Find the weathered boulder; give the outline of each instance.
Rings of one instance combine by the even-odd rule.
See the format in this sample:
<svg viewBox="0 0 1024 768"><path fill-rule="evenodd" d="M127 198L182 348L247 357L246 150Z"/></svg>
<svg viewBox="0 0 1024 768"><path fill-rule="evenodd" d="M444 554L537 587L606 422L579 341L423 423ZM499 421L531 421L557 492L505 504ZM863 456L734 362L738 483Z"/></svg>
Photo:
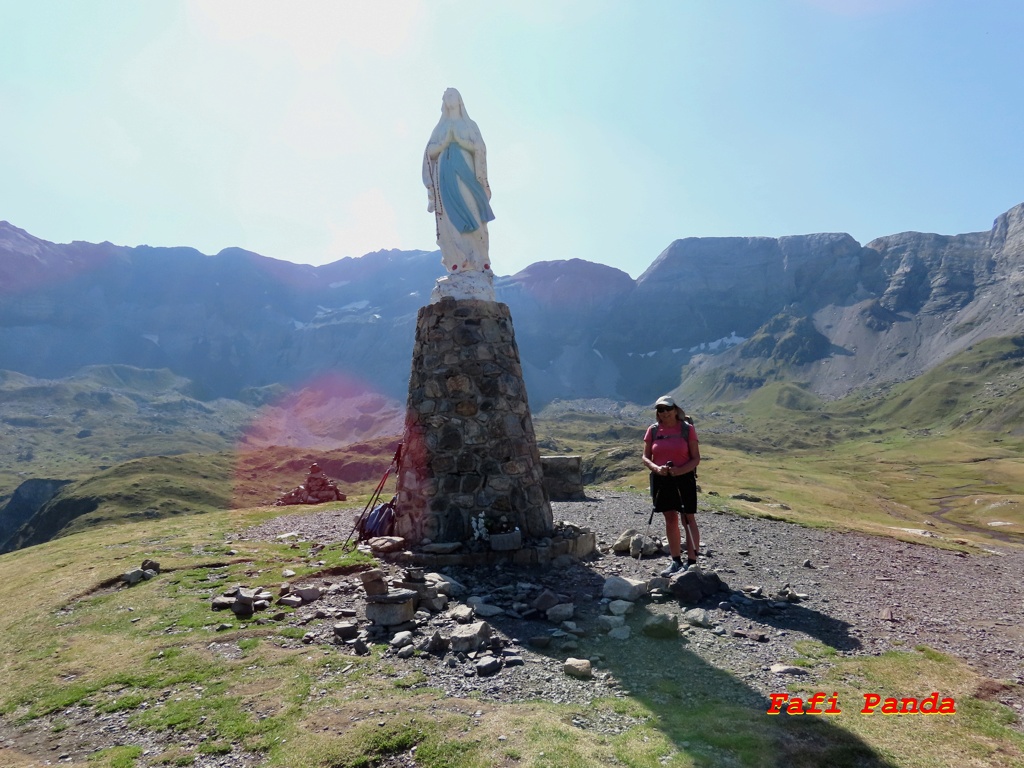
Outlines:
<svg viewBox="0 0 1024 768"><path fill-rule="evenodd" d="M366 618L374 624L386 626L396 626L412 620L415 615L415 603L416 593L410 590L400 589L389 592L385 595L367 595Z"/></svg>
<svg viewBox="0 0 1024 768"><path fill-rule="evenodd" d="M487 676L495 674L502 668L503 664L501 659L492 655L487 654L477 660L475 667L478 676Z"/></svg>
<svg viewBox="0 0 1024 768"><path fill-rule="evenodd" d="M545 614L548 620L555 623L559 623L571 619L575 612L575 606L571 603L560 603L547 610Z"/></svg>
<svg viewBox="0 0 1024 768"><path fill-rule="evenodd" d="M714 625L710 618L710 614L706 610L699 608L694 608L687 611L683 614L683 618L689 625L704 628L709 628Z"/></svg>
<svg viewBox="0 0 1024 768"><path fill-rule="evenodd" d="M491 636L491 629L489 623L481 621L473 624L457 627L450 636L451 650L456 653L466 653L475 651L487 644Z"/></svg>
<svg viewBox="0 0 1024 768"><path fill-rule="evenodd" d="M607 606L610 614L618 616L623 616L633 611L635 603L627 600L616 599L609 602Z"/></svg>
<svg viewBox="0 0 1024 768"><path fill-rule="evenodd" d="M533 600L532 605L533 609L541 612L545 612L562 601L557 594L551 590L545 589Z"/></svg>
<svg viewBox="0 0 1024 768"><path fill-rule="evenodd" d="M342 641L353 640L358 636L358 626L355 622L347 621L336 623L333 627L333 632L336 637Z"/></svg>
<svg viewBox="0 0 1024 768"><path fill-rule="evenodd" d="M630 551L631 542L634 536L638 535L640 532L635 529L630 528L623 532L613 544L612 546L612 550L617 553L624 553Z"/></svg>
<svg viewBox="0 0 1024 768"><path fill-rule="evenodd" d="M673 614L657 614L648 618L645 622L642 629L643 634L654 638L667 639L678 637L679 632L678 617Z"/></svg>
<svg viewBox="0 0 1024 768"><path fill-rule="evenodd" d="M692 568L672 577L670 582L669 591L679 600L684 603L696 603L706 598L711 597L721 591L727 591L728 587L715 572L704 572L697 568Z"/></svg>
<svg viewBox="0 0 1024 768"><path fill-rule="evenodd" d="M620 599L634 602L644 596L648 592L647 582L620 576L610 576L605 581L602 592L603 597L610 599Z"/></svg>
<svg viewBox="0 0 1024 768"><path fill-rule="evenodd" d="M564 663L563 671L568 676L580 679L589 679L593 677L592 663L588 660L569 657Z"/></svg>

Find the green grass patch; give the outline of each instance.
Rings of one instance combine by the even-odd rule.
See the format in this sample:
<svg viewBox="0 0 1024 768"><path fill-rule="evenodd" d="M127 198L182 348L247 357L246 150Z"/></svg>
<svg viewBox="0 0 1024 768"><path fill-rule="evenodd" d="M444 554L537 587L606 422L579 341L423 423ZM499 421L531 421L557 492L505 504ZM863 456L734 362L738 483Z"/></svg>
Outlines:
<svg viewBox="0 0 1024 768"><path fill-rule="evenodd" d="M89 756L88 763L95 768L136 768L138 759L142 756L143 748L136 746L120 746L101 750Z"/></svg>
<svg viewBox="0 0 1024 768"><path fill-rule="evenodd" d="M965 664L922 645L914 651L893 651L874 657L839 658L813 690L836 691L843 714L828 719L862 741L893 764L910 768L974 763L992 766L1024 766L1024 736L1012 726L1017 723L1018 717L1010 708L998 703L980 700L974 696L980 679ZM955 715L881 714L881 705L871 714L861 714L868 694L899 700L913 698L919 701L933 694L955 701ZM812 693L812 688L802 683L793 687L795 694L807 696Z"/></svg>
<svg viewBox="0 0 1024 768"><path fill-rule="evenodd" d="M833 647L819 641L813 640L799 640L794 643L794 648L798 653L811 660L829 659L833 659L838 656L838 651Z"/></svg>

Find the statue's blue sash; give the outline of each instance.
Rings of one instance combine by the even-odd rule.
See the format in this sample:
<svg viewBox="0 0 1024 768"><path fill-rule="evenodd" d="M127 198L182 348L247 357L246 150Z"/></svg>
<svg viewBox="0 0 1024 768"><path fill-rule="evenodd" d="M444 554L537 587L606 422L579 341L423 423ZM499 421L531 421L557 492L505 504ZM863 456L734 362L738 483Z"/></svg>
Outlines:
<svg viewBox="0 0 1024 768"><path fill-rule="evenodd" d="M463 150L453 142L444 149L439 160L439 188L443 210L457 230L464 234L475 231L481 224L495 219L484 190L466 160ZM466 185L474 199L476 206L483 218L483 222L477 221L472 210L463 196L458 183L459 178Z"/></svg>

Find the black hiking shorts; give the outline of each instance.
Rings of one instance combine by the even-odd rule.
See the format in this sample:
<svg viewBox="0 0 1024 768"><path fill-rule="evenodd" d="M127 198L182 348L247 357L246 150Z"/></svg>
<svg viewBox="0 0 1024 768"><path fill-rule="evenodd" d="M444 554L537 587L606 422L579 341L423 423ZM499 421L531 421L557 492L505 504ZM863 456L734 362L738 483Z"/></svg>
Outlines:
<svg viewBox="0 0 1024 768"><path fill-rule="evenodd" d="M680 511L686 514L695 514L697 510L697 486L695 472L690 472L684 475L674 476L667 476L651 473L651 493L655 511L661 512Z"/></svg>

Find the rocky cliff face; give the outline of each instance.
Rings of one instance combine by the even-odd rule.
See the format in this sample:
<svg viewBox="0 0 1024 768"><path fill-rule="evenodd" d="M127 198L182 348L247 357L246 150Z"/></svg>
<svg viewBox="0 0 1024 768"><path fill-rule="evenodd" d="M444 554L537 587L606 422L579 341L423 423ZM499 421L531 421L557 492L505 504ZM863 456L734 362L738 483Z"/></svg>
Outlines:
<svg viewBox="0 0 1024 768"><path fill-rule="evenodd" d="M815 301L800 300L799 307L830 344L818 358L780 370L784 375L806 380L817 394L837 397L868 384L904 380L922 373L981 339L1024 332L1024 203L997 217L991 231L950 236L909 232L875 239L859 251L856 290L837 280L842 289ZM742 356L769 358L751 353L750 343L721 357L698 356L684 373L696 379L709 372L742 365Z"/></svg>
<svg viewBox="0 0 1024 768"><path fill-rule="evenodd" d="M1024 332L1024 204L998 217L989 232L947 236L909 232L878 238L863 247L846 234L817 234L777 238L690 238L673 242L635 282L620 270L579 260L543 262L496 281L497 296L511 308L532 407L536 408L555 398L610 397L645 402L678 385L684 365L687 375L765 360L805 381L818 393L837 396L871 382L901 379L922 372L978 339ZM437 253L386 251L319 267L295 265L232 248L210 257L191 249L122 248L108 243L55 245L0 222L0 367L39 377L63 377L90 363L120 363L146 368L166 368L194 380L199 396L253 397L259 388L277 384L297 387L324 373L342 373L402 402L406 395L415 316L442 270Z"/></svg>
<svg viewBox="0 0 1024 768"><path fill-rule="evenodd" d="M635 290L635 282L628 274L612 267L575 259L567 261L542 262L531 265L513 276L496 280L496 297L510 307L531 404L536 407L556 398L593 397L618 397L621 374L618 363L600 352L610 311L622 305Z"/></svg>
<svg viewBox="0 0 1024 768"><path fill-rule="evenodd" d="M8 551L4 543L41 508L54 497L61 488L71 482L66 480L40 479L28 479L18 486L5 506L0 509L0 552Z"/></svg>
<svg viewBox="0 0 1024 768"><path fill-rule="evenodd" d="M867 258L862 247L846 234L818 234L779 238L693 238L676 241L665 250L638 280L636 293L626 310L636 312L648 323L652 340L659 346L692 346L735 333L747 337L768 319L792 304L806 309L846 300L856 295ZM680 323L659 322L668 309L683 301L689 310L679 316Z"/></svg>

